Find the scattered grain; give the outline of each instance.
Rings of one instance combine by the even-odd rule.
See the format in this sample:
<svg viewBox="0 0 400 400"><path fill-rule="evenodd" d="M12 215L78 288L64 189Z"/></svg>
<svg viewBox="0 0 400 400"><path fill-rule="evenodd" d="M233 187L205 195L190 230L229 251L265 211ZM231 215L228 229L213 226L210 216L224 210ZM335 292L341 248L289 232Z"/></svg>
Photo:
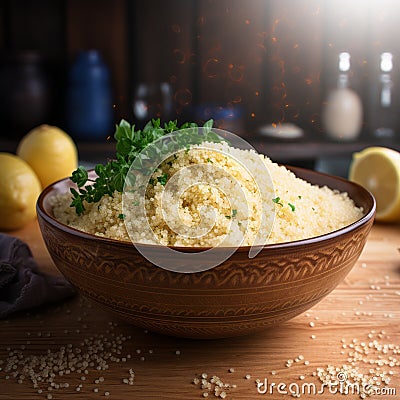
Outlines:
<svg viewBox="0 0 400 400"><path fill-rule="evenodd" d="M337 367L330 365L324 368L317 368L313 375L318 376L321 382L329 386L333 384L338 380L349 385L357 385L360 389L359 396L363 399L375 393L374 388L389 384L394 371L388 368L396 367L400 366L400 360L395 356L400 353L400 346L392 343L382 343L379 339L388 339L384 330L377 333L373 329L367 335L369 342L360 341L355 338L348 345L344 338L341 340L342 348L347 350L347 364ZM346 385L339 385L342 395L346 389ZM368 368L361 368L364 366L368 366Z"/></svg>
<svg viewBox="0 0 400 400"><path fill-rule="evenodd" d="M226 383L222 381L222 379L215 375L214 375L209 378L207 373L203 372L199 377L196 376L192 381L193 385L198 385L202 391L204 397L208 397L211 393L216 397L223 398L227 398L227 391L236 388L235 384Z"/></svg>

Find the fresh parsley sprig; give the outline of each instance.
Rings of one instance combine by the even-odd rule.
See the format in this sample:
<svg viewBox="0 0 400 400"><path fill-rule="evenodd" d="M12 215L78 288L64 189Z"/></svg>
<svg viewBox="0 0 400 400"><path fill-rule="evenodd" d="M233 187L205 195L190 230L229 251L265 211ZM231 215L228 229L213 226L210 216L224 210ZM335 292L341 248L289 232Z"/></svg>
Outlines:
<svg viewBox="0 0 400 400"><path fill-rule="evenodd" d="M126 120L121 120L120 124L116 126L114 137L116 141L116 156L114 160L110 160L107 164L96 164L95 171L97 176L95 180L89 179L88 171L82 166L72 173L71 180L77 185L78 189L71 188L72 199L71 207L75 207L77 214L81 215L85 211L84 202L97 202L105 195L112 196L115 191L123 192L125 178L133 162L138 159L142 161L140 157L151 157L151 153L143 156L142 150L161 137L178 130L186 129L183 135L171 136L170 140L163 143L162 149L155 146L149 148L159 154L167 154L176 150L187 149L194 144L200 144L205 141L218 142L223 141L216 133L212 132L213 120L207 121L203 126L202 135L196 135L199 127L194 123L185 123L179 127L176 120L165 123L163 128L159 119L153 119L147 123L143 130L136 130L134 125L130 125ZM163 175L157 179L162 185L166 184L168 176Z"/></svg>

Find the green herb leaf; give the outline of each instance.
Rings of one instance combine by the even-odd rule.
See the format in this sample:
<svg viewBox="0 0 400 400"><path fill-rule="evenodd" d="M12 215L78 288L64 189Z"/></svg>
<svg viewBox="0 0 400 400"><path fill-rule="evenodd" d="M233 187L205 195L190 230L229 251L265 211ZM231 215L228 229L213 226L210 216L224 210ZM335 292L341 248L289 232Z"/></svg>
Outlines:
<svg viewBox="0 0 400 400"><path fill-rule="evenodd" d="M139 166L145 165L147 159L151 158L151 154L143 155L142 150L146 148L150 144L166 134L182 129L188 129L188 135L178 135L179 142L172 137L170 142L163 144L164 148L151 148L157 155L166 154L172 150L179 149L186 149L187 152L191 144L199 144L204 141L220 142L224 140L217 135L212 131L213 120L209 120L204 124L203 135L190 135L190 133L198 133L198 126L194 123L186 123L179 127L176 121L170 121L162 127L159 119L154 119L148 122L142 130L136 130L134 125L131 126L127 121L122 119L116 129L114 136L116 143L116 155L114 160L111 160L105 165L100 164L96 165L95 170L97 176L91 185L86 185L89 180L88 175L88 171L82 166L72 173L71 180L77 185L77 189L71 188L72 200L70 206L75 208L78 215L80 215L85 211L84 202L90 203L99 201L104 195L108 195L112 196L115 191L119 192L123 192L126 177L132 164L135 159ZM164 174L156 179L161 185L165 185L168 179L168 174ZM150 178L151 185L157 182L151 179Z"/></svg>
<svg viewBox="0 0 400 400"><path fill-rule="evenodd" d="M167 182L168 178L168 174L166 173L165 172L162 176L158 177L157 178L158 181L161 185L165 186Z"/></svg>
<svg viewBox="0 0 400 400"><path fill-rule="evenodd" d="M210 120L206 122L203 126L204 133L208 133L211 132L213 124L213 120L211 118Z"/></svg>
<svg viewBox="0 0 400 400"><path fill-rule="evenodd" d="M80 215L84 212L83 200L82 195L81 195L73 188L70 189L70 190L73 196L73 200L72 201L71 206L75 207L76 211L77 214Z"/></svg>
<svg viewBox="0 0 400 400"><path fill-rule="evenodd" d="M288 204L293 212L295 211L295 205L294 205L290 203L288 203Z"/></svg>
<svg viewBox="0 0 400 400"><path fill-rule="evenodd" d="M277 197L271 200L276 204L280 204L278 205L283 206L283 203L279 200L281 200L280 197Z"/></svg>
<svg viewBox="0 0 400 400"><path fill-rule="evenodd" d="M232 217L235 217L237 215L237 211L238 210L234 209L232 211Z"/></svg>
<svg viewBox="0 0 400 400"><path fill-rule="evenodd" d="M79 166L77 170L73 171L72 174L71 178L72 182L76 183L78 187L81 187L85 185L88 179L88 173L86 169L84 167L80 166Z"/></svg>

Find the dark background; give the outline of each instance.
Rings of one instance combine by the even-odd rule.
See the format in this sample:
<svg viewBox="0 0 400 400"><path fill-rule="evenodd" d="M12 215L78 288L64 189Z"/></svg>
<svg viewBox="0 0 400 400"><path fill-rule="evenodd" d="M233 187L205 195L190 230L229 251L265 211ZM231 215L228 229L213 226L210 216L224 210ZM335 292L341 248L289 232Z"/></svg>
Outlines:
<svg viewBox="0 0 400 400"><path fill-rule="evenodd" d="M254 138L261 126L293 121L307 133L300 144L329 142L321 125L321 110L328 93L336 84L338 73L338 55L342 50L351 53L351 86L361 97L364 107L363 131L356 142L369 145L375 143L369 132L371 124L369 120L372 92L378 81L379 54L383 51L392 51L394 59L394 96L393 115L397 124L399 60L398 22L400 8L394 0L375 1L271 0L84 0L0 0L0 48L2 56L33 49L40 54L49 84L48 94L51 99L44 122L65 127L65 98L68 69L80 50L99 49L111 73L115 121L124 118L140 125L132 111L135 86L139 83L158 84L168 82L172 90L173 110L167 115L160 115L162 119L194 120L200 122L210 117L216 119L217 126L228 128L241 135ZM15 137L27 132L17 132L16 127L0 127L1 137ZM400 136L398 132L395 141L387 145L398 147ZM8 100L0 93L2 103Z"/></svg>

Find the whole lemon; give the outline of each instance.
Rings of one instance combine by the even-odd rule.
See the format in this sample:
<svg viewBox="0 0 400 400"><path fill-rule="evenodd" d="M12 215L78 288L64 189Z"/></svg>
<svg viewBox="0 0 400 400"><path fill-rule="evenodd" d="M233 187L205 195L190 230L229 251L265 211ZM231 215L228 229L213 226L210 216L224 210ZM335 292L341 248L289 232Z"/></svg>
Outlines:
<svg viewBox="0 0 400 400"><path fill-rule="evenodd" d="M374 195L376 202L376 220L384 222L400 222L400 153L393 149L379 146L368 147L359 152L353 154L349 170L349 179L363 186L367 189Z"/></svg>
<svg viewBox="0 0 400 400"><path fill-rule="evenodd" d="M58 127L46 125L42 125L35 128L22 138L17 149L17 155L27 162L36 173L41 183L43 188L56 181L66 177L71 176L72 172L77 168L78 158L76 146L71 137Z"/></svg>
<svg viewBox="0 0 400 400"><path fill-rule="evenodd" d="M0 153L0 169L1 173L0 186L0 230L8 230L17 229L22 227L36 217L36 202L41 190L41 186L38 178L32 168L22 159L10 153Z"/></svg>

